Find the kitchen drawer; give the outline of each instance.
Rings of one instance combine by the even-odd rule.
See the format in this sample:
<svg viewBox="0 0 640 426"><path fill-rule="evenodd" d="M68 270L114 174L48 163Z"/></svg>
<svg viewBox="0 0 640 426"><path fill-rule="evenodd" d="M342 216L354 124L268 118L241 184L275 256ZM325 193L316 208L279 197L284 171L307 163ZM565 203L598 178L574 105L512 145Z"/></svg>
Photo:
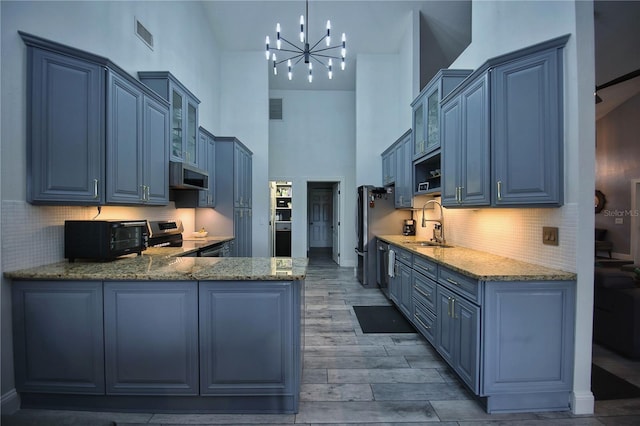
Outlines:
<svg viewBox="0 0 640 426"><path fill-rule="evenodd" d="M395 251L396 255L396 260L397 260L410 266L412 265L413 259L413 254L406 250L400 248L396 246L391 247Z"/></svg>
<svg viewBox="0 0 640 426"><path fill-rule="evenodd" d="M433 279L433 280L437 280L438 276L438 265L434 262L422 257L418 256L414 256L413 263L413 269Z"/></svg>
<svg viewBox="0 0 640 426"><path fill-rule="evenodd" d="M435 333L436 316L423 305L422 304L419 299L413 298L414 311L412 321L415 326L431 344L435 343Z"/></svg>
<svg viewBox="0 0 640 426"><path fill-rule="evenodd" d="M431 311L435 313L435 307L436 283L429 278L414 270L412 288L412 292L413 298L418 300L422 304Z"/></svg>
<svg viewBox="0 0 640 426"><path fill-rule="evenodd" d="M439 271L439 275L438 282L458 293L477 304L480 299L480 287L477 280L440 266Z"/></svg>

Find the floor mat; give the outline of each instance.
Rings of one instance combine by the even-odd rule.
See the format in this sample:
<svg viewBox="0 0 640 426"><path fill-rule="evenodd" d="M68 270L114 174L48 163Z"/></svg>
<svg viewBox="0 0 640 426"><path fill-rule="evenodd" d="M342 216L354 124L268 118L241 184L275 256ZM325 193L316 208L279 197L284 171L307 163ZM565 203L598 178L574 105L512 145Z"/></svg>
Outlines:
<svg viewBox="0 0 640 426"><path fill-rule="evenodd" d="M612 400L619 399L640 398L640 388L596 365L592 364L591 386L595 399L596 400Z"/></svg>
<svg viewBox="0 0 640 426"><path fill-rule="evenodd" d="M394 306L353 306L357 318L362 329L363 333L416 333L415 328L410 324L399 310Z"/></svg>

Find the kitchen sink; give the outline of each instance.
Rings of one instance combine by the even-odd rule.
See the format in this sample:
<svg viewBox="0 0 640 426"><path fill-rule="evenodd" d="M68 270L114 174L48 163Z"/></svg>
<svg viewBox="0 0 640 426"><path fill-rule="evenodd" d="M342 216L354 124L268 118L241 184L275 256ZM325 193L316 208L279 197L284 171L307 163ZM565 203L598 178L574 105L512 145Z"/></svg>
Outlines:
<svg viewBox="0 0 640 426"><path fill-rule="evenodd" d="M451 248L453 246L436 242L432 241L408 241L404 243L406 244L418 246L429 247Z"/></svg>

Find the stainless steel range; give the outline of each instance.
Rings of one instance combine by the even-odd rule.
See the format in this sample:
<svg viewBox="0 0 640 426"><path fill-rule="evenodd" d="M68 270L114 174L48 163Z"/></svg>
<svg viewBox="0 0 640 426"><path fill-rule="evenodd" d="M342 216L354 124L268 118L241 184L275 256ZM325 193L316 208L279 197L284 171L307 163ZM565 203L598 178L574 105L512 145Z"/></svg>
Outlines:
<svg viewBox="0 0 640 426"><path fill-rule="evenodd" d="M167 246L174 247L181 247L183 242L182 233L184 230L182 223L178 218L174 220L152 221L148 221L149 234L148 245L150 247L163 247Z"/></svg>

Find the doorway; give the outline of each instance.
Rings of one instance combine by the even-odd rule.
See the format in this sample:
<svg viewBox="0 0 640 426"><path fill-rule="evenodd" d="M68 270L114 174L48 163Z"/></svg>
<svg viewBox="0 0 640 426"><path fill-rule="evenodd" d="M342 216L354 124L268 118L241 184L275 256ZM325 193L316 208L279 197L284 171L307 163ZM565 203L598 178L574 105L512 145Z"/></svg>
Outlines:
<svg viewBox="0 0 640 426"><path fill-rule="evenodd" d="M340 186L339 182L325 182L309 181L307 184L307 212L308 226L307 230L308 252L308 257L313 258L323 258L332 259L335 263L340 264L339 237L339 200Z"/></svg>

